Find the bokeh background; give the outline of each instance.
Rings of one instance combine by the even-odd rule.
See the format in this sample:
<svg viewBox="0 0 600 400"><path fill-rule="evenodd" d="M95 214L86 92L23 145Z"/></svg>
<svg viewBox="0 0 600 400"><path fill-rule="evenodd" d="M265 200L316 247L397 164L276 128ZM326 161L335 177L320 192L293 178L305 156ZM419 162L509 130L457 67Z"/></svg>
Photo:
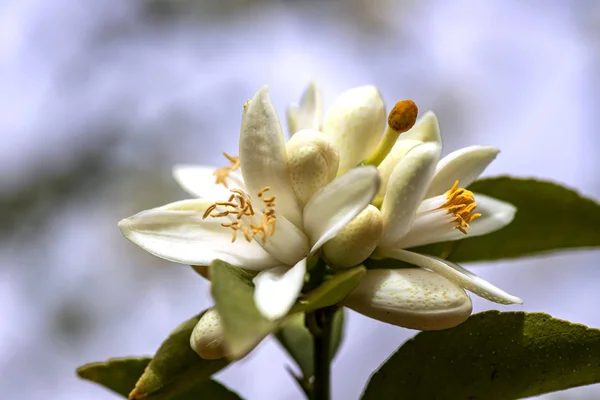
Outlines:
<svg viewBox="0 0 600 400"><path fill-rule="evenodd" d="M555 179L599 200L600 192L599 134L600 1L501 0L409 1L377 0L325 1L159 0L5 0L0 2L0 378L3 399L118 399L114 394L76 378L73 369L81 364L114 356L151 354L174 326L211 304L207 286L191 269L152 257L123 239L115 222L138 211L185 197L170 176L170 166L178 162L223 165L222 150L236 154L242 105L262 84L270 84L272 99L282 115L287 104L296 101L311 78L321 83L327 105L344 89L363 84L377 84L388 105L407 97L438 114L447 152L464 145L481 144L497 145L503 151L486 175L511 174ZM555 316L600 328L599 252L579 251L506 262L472 266L478 274L524 299L526 305L501 308L548 312ZM379 323L350 311L345 342L333 366L334 400L357 399L372 370L415 332ZM249 399L302 399L301 394L283 367L291 362L274 340L267 340L246 359L217 374L216 378ZM548 399L600 398L600 385L544 396ZM475 297L475 311L498 307Z"/></svg>

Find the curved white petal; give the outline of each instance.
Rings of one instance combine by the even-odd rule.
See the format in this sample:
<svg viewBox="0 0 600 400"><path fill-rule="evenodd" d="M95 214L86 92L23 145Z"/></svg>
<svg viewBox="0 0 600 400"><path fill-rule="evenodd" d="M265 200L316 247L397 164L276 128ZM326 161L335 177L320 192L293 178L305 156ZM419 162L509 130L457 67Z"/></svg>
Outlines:
<svg viewBox="0 0 600 400"><path fill-rule="evenodd" d="M402 140L398 139L390 152L380 164L377 168L382 182L378 195L384 197L390 177L395 167L408 152L416 146L422 144L423 142L415 140Z"/></svg>
<svg viewBox="0 0 600 400"><path fill-rule="evenodd" d="M427 111L415 124L410 130L405 133L401 134L398 140L416 140L422 142L434 142L442 144L442 140L440 132L439 125L437 118L432 111Z"/></svg>
<svg viewBox="0 0 600 400"><path fill-rule="evenodd" d="M255 285L254 298L256 306L263 316L271 320L275 320L285 316L295 303L299 295L304 284L306 271L306 259L302 259L293 268L283 267L278 267L260 272L253 280Z"/></svg>
<svg viewBox="0 0 600 400"><path fill-rule="evenodd" d="M498 148L487 146L469 146L453 152L441 159L437 166L436 171L427 193L426 198L432 197L443 193L450 189L457 180L459 181L459 186L465 188L478 178L485 169L496 157L499 152Z"/></svg>
<svg viewBox="0 0 600 400"><path fill-rule="evenodd" d="M278 216L275 225L275 230L273 236L267 236L265 241L260 235L255 236L255 241L260 245L271 255L277 259L282 263L286 265L294 265L300 260L308 255L309 251L309 240L305 234L283 216ZM260 213L254 223L259 224ZM231 217L231 221L236 221L235 217Z"/></svg>
<svg viewBox="0 0 600 400"><path fill-rule="evenodd" d="M471 313L472 309L471 299L460 286L433 272L418 268L369 270L358 286L344 301L344 305L369 317L392 324L412 329L425 330L438 330L453 327L465 321Z"/></svg>
<svg viewBox="0 0 600 400"><path fill-rule="evenodd" d="M287 118L289 131L290 135L293 135L300 130L305 129L319 129L320 127L322 116L322 99L320 90L316 83L313 80L308 86L302 95L299 105L291 105L287 111Z"/></svg>
<svg viewBox="0 0 600 400"><path fill-rule="evenodd" d="M373 86L362 86L345 91L336 99L327 113L323 125L322 131L329 137L336 147L340 156L338 175L341 175L368 157L376 148L384 131L386 124L386 116L385 105L377 88Z"/></svg>
<svg viewBox="0 0 600 400"><path fill-rule="evenodd" d="M481 216L470 223L470 229L465 234L452 227L451 218L448 218L448 227L439 228L438 224L434 222L427 216L417 218L407 235L394 245L394 247L401 248L409 248L433 243L456 240L467 239L473 237L487 234L500 229L511 223L517 210L513 205L491 197L480 194L474 194L477 206L474 212L481 213Z"/></svg>
<svg viewBox="0 0 600 400"><path fill-rule="evenodd" d="M365 166L352 169L345 174L337 178L323 188L316 192L304 208L304 229L311 241L312 246L311 254L319 248L326 242L332 238L360 213L371 201L379 189L380 181L376 168L372 166Z"/></svg>
<svg viewBox="0 0 600 400"><path fill-rule="evenodd" d="M216 199L222 200L228 198L230 194L230 190L235 188L245 190L242 177L234 172L229 175L226 179L228 186L227 188L222 184L216 184L214 173L216 169L211 167L188 165L175 165L172 170L173 177L186 192L196 197Z"/></svg>
<svg viewBox="0 0 600 400"><path fill-rule="evenodd" d="M119 227L126 238L150 253L154 255L173 262L192 265L209 265L214 259L219 259L245 269L254 270L262 270L281 263L271 256L256 241L248 242L241 238L232 243L231 230L220 226L228 219L214 218L202 219L203 212L213 202L202 199L197 199L178 202L154 209L144 211L119 222Z"/></svg>
<svg viewBox="0 0 600 400"><path fill-rule="evenodd" d="M423 255L405 250L397 249L386 249L382 249L382 255L404 261L414 265L429 269L437 273L454 282L477 295L491 301L502 304L523 304L522 300L505 292L457 264L431 256Z"/></svg>
<svg viewBox="0 0 600 400"><path fill-rule="evenodd" d="M270 100L266 86L259 90L252 100L248 104L242 119L239 148L239 155L243 177L248 192L254 202L258 203L257 193L268 185L271 189L268 196L276 196L277 211L297 226L301 228L301 210L296 200L288 169L285 141L280 123L275 110Z"/></svg>
<svg viewBox="0 0 600 400"><path fill-rule="evenodd" d="M419 145L411 149L400 161L396 166L390 177L381 210L384 224L381 242L382 246L394 244L409 231L419 205L428 187L441 151L441 146L437 143L431 142Z"/></svg>

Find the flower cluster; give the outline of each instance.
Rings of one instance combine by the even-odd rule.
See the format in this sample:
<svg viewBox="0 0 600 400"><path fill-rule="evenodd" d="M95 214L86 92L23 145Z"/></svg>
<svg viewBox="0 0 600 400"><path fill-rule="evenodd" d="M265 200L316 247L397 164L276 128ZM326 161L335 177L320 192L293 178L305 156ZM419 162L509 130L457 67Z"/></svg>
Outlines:
<svg viewBox="0 0 600 400"><path fill-rule="evenodd" d="M231 165L221 168L181 165L174 167L174 176L184 189L195 197L142 212L121 221L119 225L125 237L152 254L174 262L196 266L206 266L219 259L256 273L254 295L256 306L266 318L276 320L286 316L299 297L314 261L320 258L335 271L360 265L368 259L397 259L413 267L396 269L370 269L358 286L344 301L344 305L373 318L400 326L423 330L444 329L462 323L472 313L471 301L465 290L501 304L521 303L520 299L506 293L453 262L409 250L418 246L487 234L511 223L516 210L512 205L465 189L476 179L497 155L497 148L471 145L441 158L441 139L436 115L429 111L417 121L417 108L412 101L398 101L387 117L383 100L375 86L365 86L348 90L337 98L323 120L320 91L311 83L298 105L289 107L287 115L291 138L287 141L265 86L244 107L239 145L239 156L225 155ZM210 322L213 326L219 317L210 313Z"/></svg>

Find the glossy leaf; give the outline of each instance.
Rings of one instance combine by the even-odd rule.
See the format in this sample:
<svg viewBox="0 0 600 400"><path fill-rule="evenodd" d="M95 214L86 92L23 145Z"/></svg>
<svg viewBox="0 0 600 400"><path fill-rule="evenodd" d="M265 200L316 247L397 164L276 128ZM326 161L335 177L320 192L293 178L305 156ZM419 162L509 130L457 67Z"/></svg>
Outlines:
<svg viewBox="0 0 600 400"><path fill-rule="evenodd" d="M98 362L86 364L77 369L77 374L80 378L97 383L117 393L126 398L133 389L137 381L152 358L147 358L114 358L104 362Z"/></svg>
<svg viewBox="0 0 600 400"><path fill-rule="evenodd" d="M160 347L130 394L130 398L135 400L154 398L154 395L171 396L188 391L192 387L200 382L208 380L213 374L222 369L229 363L225 360L204 360L193 351L190 345L190 337L193 329L203 313L201 313L185 322L175 329Z"/></svg>
<svg viewBox="0 0 600 400"><path fill-rule="evenodd" d="M136 382L150 361L150 358L116 358L103 362L87 364L78 369L77 374L82 378L94 382L112 390L126 398L135 385ZM159 394L150 396L151 399L188 400L208 399L223 400L236 400L241 399L237 394L231 391L216 381L208 380L197 383L188 390L173 396Z"/></svg>
<svg viewBox="0 0 600 400"><path fill-rule="evenodd" d="M304 378L309 378L314 374L313 353L313 338L305 324L305 314L299 313L292 316L282 325L281 329L277 332L276 337L282 345L299 366ZM338 350L343 338L344 320L344 308L340 308L336 312L333 318L332 334L331 341L331 359L333 359Z"/></svg>
<svg viewBox="0 0 600 400"><path fill-rule="evenodd" d="M471 316L466 322L454 328L442 331L422 332L402 345L372 376L363 395L362 400L409 399L472 399L501 400L522 398L594 383L600 382L600 330L556 319L546 314L540 313L506 312L489 311Z"/></svg>
<svg viewBox="0 0 600 400"><path fill-rule="evenodd" d="M457 262L478 261L520 257L544 252L577 248L600 247L600 205L592 199L584 197L572 190L551 182L528 179L520 179L508 177L499 177L476 181L468 188L474 192L487 195L510 203L517 207L517 213L512 223L501 230L485 235L452 242L439 243L416 248L415 251L427 254L437 255Z"/></svg>
<svg viewBox="0 0 600 400"><path fill-rule="evenodd" d="M225 262L217 260L210 266L210 274L212 282L211 288L216 307L222 321L224 332L225 344L232 359L238 359L244 356L250 351L266 336L277 329L278 323L269 320L262 316L255 305L253 295L253 286L249 280L246 272Z"/></svg>
<svg viewBox="0 0 600 400"><path fill-rule="evenodd" d="M298 302L292 309L290 313L307 312L337 304L343 300L359 283L366 272L365 266L360 266L351 269L345 270L330 277L315 289L303 295Z"/></svg>

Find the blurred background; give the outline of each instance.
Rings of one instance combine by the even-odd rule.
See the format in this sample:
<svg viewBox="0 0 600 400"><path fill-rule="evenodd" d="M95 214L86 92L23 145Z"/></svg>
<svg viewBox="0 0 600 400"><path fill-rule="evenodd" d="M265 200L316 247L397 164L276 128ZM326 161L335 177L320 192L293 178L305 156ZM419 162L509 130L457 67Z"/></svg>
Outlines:
<svg viewBox="0 0 600 400"><path fill-rule="evenodd" d="M413 99L422 111L433 109L439 117L447 152L471 144L495 145L503 151L486 175L511 174L553 179L600 199L598 112L600 105L600 1L436 0L269 1L265 0L78 0L4 0L0 2L0 326L0 386L6 399L118 399L105 389L77 379L73 371L78 365L115 356L152 354L171 329L210 304L207 284L190 269L155 258L123 239L115 223L135 212L186 197L169 175L172 163L224 164L223 150L236 155L242 106L262 84L269 84L274 102L282 117L287 104L298 100L306 84L313 78L322 86L326 106L344 89L365 84L377 84L388 105L405 98ZM599 251L579 251L472 267L478 274L525 300L525 305L501 308L547 312L557 317L600 328ZM346 339L333 367L334 399L357 399L370 374L396 348L416 332L385 325L349 311ZM292 364L277 343L267 339L251 356L219 373L216 378L249 399L302 399L301 393L283 367ZM547 399L600 398L600 385L543 396ZM500 307L474 297L475 311Z"/></svg>

